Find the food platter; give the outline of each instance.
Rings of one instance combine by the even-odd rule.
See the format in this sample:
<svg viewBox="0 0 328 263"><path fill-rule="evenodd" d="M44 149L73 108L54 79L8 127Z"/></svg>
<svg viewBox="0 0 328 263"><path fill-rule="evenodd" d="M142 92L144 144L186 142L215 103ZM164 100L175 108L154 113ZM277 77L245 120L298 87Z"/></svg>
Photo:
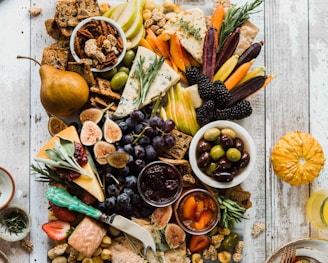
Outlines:
<svg viewBox="0 0 328 263"><path fill-rule="evenodd" d="M303 257L309 257L317 261L310 261L313 262L328 262L328 255L327 251L328 247L328 240L323 239L303 238L304 239L300 239L293 241L289 242L285 244L279 248L267 259L266 263L276 263L280 262L281 257L285 247L292 246L296 246L296 256Z"/></svg>
<svg viewBox="0 0 328 263"><path fill-rule="evenodd" d="M153 90L156 90L156 96L147 99L147 94L145 95L146 97L147 104L142 104L144 101L138 106L139 108L126 107L125 102L129 102L130 104L136 100L136 98L131 98L131 90L133 90L137 86L139 86L138 82L136 82L135 77L139 74L140 75L140 72L137 74L138 67L140 68L140 61L142 61L143 56L146 56L145 54L151 54L146 58L151 57L150 62L146 62L150 64L154 56L155 58L154 61L156 61L158 55L160 57L161 55L164 57L164 53L159 54L155 52L158 52L158 50L164 49L164 52L167 51L164 47L167 45L159 44L156 48L145 51L147 40L150 44L152 39L156 43L162 43L160 41L164 41L160 40L159 36L157 36L154 33L151 33L152 31L150 29L144 30L147 31L148 36L151 35L149 40L143 39L145 43L140 45L143 47L137 47L138 49L136 53L135 59L133 61L130 73L127 79L125 80L126 82L124 89L120 91L119 95L114 99L121 98L118 104L115 105L115 102L114 103L115 106L118 106L115 112L115 107L114 110L109 107L105 107L104 112L106 112L106 120L104 121L105 123L99 125L101 128L98 127L99 133L102 133L102 130L104 130L104 134L106 134L106 129L102 125L105 126L106 122L110 122L111 123L110 131L113 131L113 127L122 124L129 126L128 120L131 122L132 115L131 114L136 112L134 110L140 110L140 107L142 110L148 111L148 115L154 113L149 111L149 109L142 108L148 104L153 104L154 98L160 98L162 95L162 93L168 92L168 89L171 84L171 87L174 86L176 83L178 87L179 84L177 82L180 79L182 81L185 81L185 84L190 84L190 82L186 72L186 69L175 68L176 72L172 73L173 67L170 70L165 71L165 74L161 71L160 74L158 74L159 79L162 82L162 86L166 86L163 90L157 91L159 85L154 85L157 88ZM83 174L82 179L77 179L73 177L68 178L84 189L80 189L81 191L79 194L90 194L98 199L99 203L97 203L97 208L112 212L113 210L109 210L114 207L115 209L119 209L118 212L122 212L124 216L131 217L135 215L133 213L132 216L130 213L132 210L126 210L131 208L131 203L128 203L128 206L125 207L122 204L118 205L115 203L114 199L110 198L115 195L115 200L119 199L119 193L113 194L113 191L122 191L123 194L126 196L128 195L128 192L123 192L123 190L126 190L126 188L131 188L123 184L131 183L131 180L128 182L125 177L127 177L126 172L128 171L128 175L131 172L128 170L123 170L122 168L126 168L133 169L128 167L128 161L132 160L126 159L126 162L124 166L124 162L122 166L122 160L121 163L118 165L117 162L115 163L109 160L114 160L111 158L114 155L115 152L117 155L118 153L122 155L122 148L126 155L128 152L127 148L124 147L128 144L121 141L122 135L116 141L111 141L113 139L111 135L110 138L107 137L105 135L103 140L114 144L114 147L116 147L114 152L106 153L109 155L101 157L105 158L105 162L106 165L109 164L110 170L107 171L104 169L102 167L97 171L97 169L92 170L94 164L92 165L91 160L93 158L87 160L90 160L90 163L88 163L88 173L89 171L94 171L90 173L93 175L91 177L87 173ZM85 128L87 122L92 122L89 120L77 124L77 129L75 131L70 130L70 132L63 128L62 131L65 132L65 136L59 133L58 136L54 135L54 137L48 141L48 143L39 151L37 158L34 160L38 162L40 161L49 166L45 168L48 169L49 167L63 168L59 166L58 167L55 165L58 160L58 155L60 159L60 166L62 164L62 161L66 161L67 157L66 155L68 152L65 153L64 155L65 160L62 157L62 156L56 153L55 159L52 158L52 155L48 154L50 152L49 150L53 150L54 152L51 153L62 151L62 148L65 148L65 147L60 148L60 146L66 146L68 144L67 141L70 141L70 144L77 142L90 150L92 146L102 139L101 134L99 137L96 138L95 142L90 142L88 137L89 135L92 137L92 130L90 125L90 133L86 137L83 132L87 129ZM189 140L199 127L197 126L199 123L194 123L198 121L195 121L196 119L195 107L192 110L194 115L189 115L189 118L193 118L193 126L194 129L189 128L188 126L192 126L191 123L186 122L191 119L187 119L187 112L185 112L190 110L190 102L183 101L183 104L181 105L186 106L181 112L178 112L178 108L175 108L175 105L179 106L181 101L176 101L174 106L172 106L173 108L168 109L168 106L166 105L166 110L164 106L162 106L161 111L162 114L160 115L163 120L161 121L170 120L172 116L173 121L175 122L175 125L177 131L189 135ZM251 114L252 110L250 108L249 102L243 104L238 104L239 102L244 102L244 98L248 97L251 93L243 94L241 95L237 91L235 97L233 97L233 103L231 101L225 102L224 106L223 104L218 103L215 105L211 104L213 113L215 111L216 113L218 109L222 109L222 112L220 111L220 114L225 114L220 116L220 118L227 118L233 121L233 120L241 119L247 117ZM156 128L155 130L161 130L162 137L166 136L167 134L171 133L172 129L169 129L169 131L165 131L166 128L161 124L159 126L155 127L152 126L151 122L152 122L151 118L153 118L154 116L147 118L142 117L139 124L145 125L146 127L143 127L143 129L148 130L149 132L150 128ZM109 176L108 180L111 181L111 184L109 186L116 184L119 185L120 188L118 190L112 188L109 190L108 184L103 190L107 191L106 193L101 193L101 187L97 184L101 182L95 182L97 179L96 171L98 173L99 172L98 176L100 175L102 178L106 178L103 180L107 180L105 173ZM209 71L212 67L217 66L213 64L208 66L209 61L204 62L206 64L206 73L201 73L203 78L202 79L206 80L207 82L201 84L204 86L203 88L208 88L212 93L212 90L216 89L214 86L212 79L207 80L207 74L211 75ZM259 72L260 75L255 77L259 77L260 82L256 81L256 90L258 90L268 84L265 82L266 79L269 79L270 82L271 78L269 76L263 75L264 72ZM196 61L195 57L199 59L199 54L192 54L187 60L186 57L184 57L188 62L190 66L192 63L196 64L197 66L192 66L197 68L200 67L199 61ZM185 157L187 151L186 148L189 148L184 146L182 148L184 148L185 152L180 158L176 158L172 154L169 158L164 155L159 157L167 158L164 160L169 161L170 160L172 162L172 155L174 158L178 160L173 161L175 163L175 161L187 161ZM238 232L238 240L242 237L242 231L234 226L234 229L232 224L229 223L221 225L230 230L233 230L234 232ZM241 81L244 79L241 76L238 70L237 71L238 79L233 78L232 84L229 81L229 84L232 85L231 89L235 87L240 87L238 86ZM179 23L183 25L179 25L181 30L185 30L186 27L189 30L193 28L189 26L186 26L185 21L181 18L173 23L173 25L179 24ZM129 154L134 155L134 159L132 161L136 162L137 161L142 164L142 161L147 160L147 158L136 156L136 148L133 149L134 152ZM101 81L99 81L100 78L106 78L107 75L99 75L96 76L98 78L97 83L100 86L100 84L103 84L103 86L110 85L113 82L105 80L106 84L103 84ZM136 136L138 135L142 136L143 134L141 132L136 132L136 126L135 124L132 125L132 130L127 133L131 132L129 135ZM212 99L208 96L208 92L206 96L202 97L201 92L197 91L193 94L198 94L201 100L208 102ZM220 80L221 86L217 88L221 88L217 90L221 91L223 89L222 86L224 86L223 80L221 81L220 79L224 77L221 76L222 73L215 76L213 76L213 72L211 78L217 77L217 80ZM205 26L205 17L202 11L197 9L194 14L201 14L204 21L202 30L207 31L203 29L207 26ZM245 70L242 71L245 72L243 77L246 77L246 69L249 70L252 64L252 60L249 60L243 63L247 63L247 68L245 67ZM202 121L207 121L207 123L211 122L214 119L214 115L211 118L207 118L207 116L203 115ZM231 70L229 74L226 74L225 72L225 79L227 79L230 75L235 76L232 70L235 68L231 66L229 67L229 70ZM173 66L176 63L174 59L165 64L165 67L168 68L171 62ZM61 239L56 239L57 237L54 237L53 233L49 234L49 232L45 231L51 239L51 238L55 240L61 240ZM83 176L87 176L92 179L93 181L92 185L87 182L86 178L84 178ZM233 252L234 247L236 243L233 243L230 247L225 247ZM214 189L212 193L216 195L221 195L217 189ZM131 201L133 205L136 206L132 208L137 211L140 206L137 206L137 203L133 204L133 201ZM221 250L216 250L220 245L219 242L216 245L217 247L214 247L213 245L215 253ZM222 238L220 242L224 240L225 236L229 236L230 234L222 234ZM40 168L36 168L35 171L40 172L43 175L42 172L45 172L44 170L40 170ZM111 173L119 175L121 179L118 180ZM246 211L246 208L241 209L243 211L238 219L242 218L242 214ZM171 59L175 53L173 50L171 55L170 55L167 58ZM183 87L182 89L179 85L179 88L175 88L181 90L184 90L183 92L187 92L185 90L188 90ZM223 100L225 100L226 98L223 99L221 97L218 99L215 97L216 102L222 99L222 101L219 102L221 103ZM213 29L213 32L211 36L213 42L215 39L215 37ZM58 216L54 215L55 219L52 218L49 221L56 221L56 216L58 220ZM94 152L94 156L96 161L97 161L98 156L96 155L98 153ZM196 180L196 183L192 184L191 187L199 186ZM208 60L208 56L205 55L202 57L203 59ZM196 69L197 73L191 73L194 74L193 77L197 76L198 73L198 69ZM211 50L212 54L216 53L216 49ZM101 118L97 121L101 123L103 121L103 118ZM238 104L238 108L231 109L235 106L235 104ZM53 211L56 204L51 204ZM224 94L225 97L227 94L230 95L228 90ZM98 125L94 120L93 127ZM65 117L68 117L64 115L64 116L57 116L61 117L66 120ZM97 167L105 164L104 163L101 164L99 162ZM175 114L172 115L172 110L176 111ZM200 86L200 82L197 80L198 87ZM156 77L158 75L153 73L149 75L154 75ZM163 149L160 149L158 152L162 153ZM214 254L214 258L217 258L218 255ZM245 86L249 79L245 80ZM239 159L235 161L237 166ZM170 249L174 249L178 247L170 247ZM177 116L179 118L173 119L174 116ZM84 32L85 34L90 34L90 32ZM202 185L202 187L207 188L206 185ZM170 243L166 240L167 246ZM203 41L205 39L205 33L203 37ZM100 90L100 95L105 95L101 93L101 89ZM133 172L138 172L139 166L137 170ZM178 116L181 115L177 113L182 113L182 116ZM82 172L79 174L80 177L82 175ZM75 218L71 222L75 222ZM239 255L241 255L241 251L239 251ZM239 33L239 31L236 31L236 34ZM185 45L186 50L188 51L186 45ZM233 61L237 63L238 61L236 60ZM118 114L118 109L120 109L119 114ZM110 110L112 110L111 113L108 113ZM181 137L181 134L176 138ZM220 199L219 202L224 202ZM203 105L197 106L199 108ZM71 224L75 227L74 223ZM261 1L257 1L259 4ZM178 13L178 16L182 14ZM128 41L129 43L134 41ZM220 64L220 67L224 65ZM142 83L139 78L139 82ZM180 97L176 95L176 98ZM90 107L90 104L88 104L88 107ZM73 127L70 124L68 126ZM120 128L125 126L119 126ZM135 166L132 166L134 170ZM120 183L117 183L117 181L120 181ZM147 215L147 217L150 216L150 214ZM166 230L169 228L166 226ZM234 59L238 58L235 56ZM151 68L156 66L148 67ZM204 112L205 108L202 109ZM48 174L49 170L46 171ZM154 206L152 209L155 210ZM197 43L199 44L199 39ZM171 42L170 45L173 46ZM179 53L179 55L184 53ZM195 55L195 57L190 58ZM181 126L178 125L179 122ZM164 132L163 132L163 127L164 127ZM69 135L69 137L64 137ZM248 137L244 139L247 140ZM83 157L78 157L83 159ZM107 192L111 191L109 194ZM112 202L114 202L114 206L113 205ZM241 83L241 86L244 82ZM183 97L181 94L178 94ZM51 112L48 112L51 115ZM204 125L204 122L201 124ZM85 193L85 190L88 191ZM233 204L236 205L236 202ZM239 208L241 207L238 204ZM129 212L126 214L126 211ZM198 35L196 34L198 39ZM246 47L244 51L247 49ZM192 50L188 52L192 52ZM135 92L137 96L137 92ZM214 101L210 101L214 103ZM120 150L118 150L120 146ZM80 165L82 166L86 164ZM85 197L83 196L79 198ZM114 210L115 213L117 211ZM195 32L191 33L194 34ZM170 102L166 103L169 104ZM128 129L131 128L130 126ZM174 33L171 33L173 35ZM196 37L194 36L196 40ZM203 47L200 50L202 50ZM231 50L228 51L231 52ZM255 56L258 55L258 53ZM164 82L164 79L166 82ZM226 87L223 88L226 89ZM189 90L187 91L189 93ZM94 105L91 104L94 107ZM133 107L136 105L133 105ZM142 132L145 130L142 130ZM232 143L235 143L232 141ZM122 179L123 181L120 181ZM97 185L95 188L95 185ZM146 209L149 209L145 207ZM153 224L153 222L150 223ZM67 238L66 236L64 238ZM186 250L183 251L186 252Z"/></svg>

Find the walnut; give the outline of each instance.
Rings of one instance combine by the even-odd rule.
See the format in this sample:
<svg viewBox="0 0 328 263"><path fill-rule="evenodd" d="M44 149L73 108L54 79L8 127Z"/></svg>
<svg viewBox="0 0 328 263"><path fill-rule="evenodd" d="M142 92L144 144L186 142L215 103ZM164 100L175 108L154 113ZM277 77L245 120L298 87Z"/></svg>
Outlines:
<svg viewBox="0 0 328 263"><path fill-rule="evenodd" d="M163 18L161 19L157 22L158 27L159 26L160 27L164 27L164 26L166 23L166 18Z"/></svg>
<svg viewBox="0 0 328 263"><path fill-rule="evenodd" d="M20 245L24 248L29 252L31 252L33 250L34 246L32 242L32 241L25 239L20 241Z"/></svg>
<svg viewBox="0 0 328 263"><path fill-rule="evenodd" d="M149 19L144 22L144 27L147 28L151 27L154 23L154 20L153 19Z"/></svg>
<svg viewBox="0 0 328 263"><path fill-rule="evenodd" d="M98 48L97 43L98 42L94 39L90 39L86 41L85 44L84 50L87 56L91 58L93 58L98 61L98 62L103 63L106 61L106 56L102 53L100 48Z"/></svg>
<svg viewBox="0 0 328 263"><path fill-rule="evenodd" d="M38 7L33 7L28 10L31 16L37 16L42 13L42 8Z"/></svg>

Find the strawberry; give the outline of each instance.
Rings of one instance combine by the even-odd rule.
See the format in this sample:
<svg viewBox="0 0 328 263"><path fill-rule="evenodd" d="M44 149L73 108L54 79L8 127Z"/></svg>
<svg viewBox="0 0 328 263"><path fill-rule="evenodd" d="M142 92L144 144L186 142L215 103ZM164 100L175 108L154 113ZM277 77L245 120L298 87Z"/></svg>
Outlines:
<svg viewBox="0 0 328 263"><path fill-rule="evenodd" d="M63 221L72 222L76 219L77 215L78 214L74 211L72 211L65 207L61 207L53 204L50 205L52 205L52 209L54 216L58 219Z"/></svg>
<svg viewBox="0 0 328 263"><path fill-rule="evenodd" d="M97 199L96 201L96 198L89 193L87 192L85 192L80 198L82 201L88 205L92 205L96 203Z"/></svg>
<svg viewBox="0 0 328 263"><path fill-rule="evenodd" d="M54 221L51 221L42 225L42 229L48 236L50 238L54 240L63 240L67 238L69 236L71 228L70 223L64 221L58 220Z"/></svg>

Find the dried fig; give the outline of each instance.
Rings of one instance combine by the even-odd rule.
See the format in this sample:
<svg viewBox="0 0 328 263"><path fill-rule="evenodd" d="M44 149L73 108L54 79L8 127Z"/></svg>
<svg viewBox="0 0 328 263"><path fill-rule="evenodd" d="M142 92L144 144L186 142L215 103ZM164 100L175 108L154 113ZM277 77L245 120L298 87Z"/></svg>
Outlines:
<svg viewBox="0 0 328 263"><path fill-rule="evenodd" d="M102 140L96 142L93 148L95 158L97 162L101 165L107 164L108 163L106 157L110 154L116 150L116 147L112 144Z"/></svg>
<svg viewBox="0 0 328 263"><path fill-rule="evenodd" d="M165 239L168 245L171 249L173 249L177 248L184 243L186 238L186 234L182 228L178 225L174 223L168 223L165 230Z"/></svg>
<svg viewBox="0 0 328 263"><path fill-rule="evenodd" d="M116 151L110 154L106 157L107 161L107 163L111 166L115 168L124 168L127 164L130 158L130 156L128 153L121 151Z"/></svg>
<svg viewBox="0 0 328 263"><path fill-rule="evenodd" d="M169 206L161 207L156 208L153 212L151 216L151 220L155 225L158 229L164 229L170 220L172 216L172 207L170 204Z"/></svg>
<svg viewBox="0 0 328 263"><path fill-rule="evenodd" d="M109 118L108 113L106 116L105 124L104 122L103 129L104 138L107 142L111 143L114 143L118 141L122 138L122 131L118 124Z"/></svg>
<svg viewBox="0 0 328 263"><path fill-rule="evenodd" d="M79 114L81 124L82 124L86 121L92 121L96 123L97 124L102 120L103 114L104 112L101 110L97 108L89 108L84 110Z"/></svg>

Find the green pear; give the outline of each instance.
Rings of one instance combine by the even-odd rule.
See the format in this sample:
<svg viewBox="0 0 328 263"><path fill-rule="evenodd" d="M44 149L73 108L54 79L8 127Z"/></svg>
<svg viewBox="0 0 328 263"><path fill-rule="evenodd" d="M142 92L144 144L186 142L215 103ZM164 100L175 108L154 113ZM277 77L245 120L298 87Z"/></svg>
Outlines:
<svg viewBox="0 0 328 263"><path fill-rule="evenodd" d="M137 11L136 1L132 1L134 2L128 2L125 8L116 21L121 27L123 31L125 31L129 29L135 20L136 19Z"/></svg>

